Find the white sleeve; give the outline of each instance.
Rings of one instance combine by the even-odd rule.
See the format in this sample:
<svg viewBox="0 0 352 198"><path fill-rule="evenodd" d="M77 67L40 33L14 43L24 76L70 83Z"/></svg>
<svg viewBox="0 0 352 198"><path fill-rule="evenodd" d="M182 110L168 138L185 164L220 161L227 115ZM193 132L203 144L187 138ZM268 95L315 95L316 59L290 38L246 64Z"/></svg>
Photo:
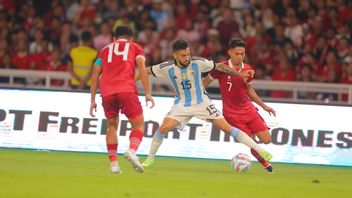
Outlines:
<svg viewBox="0 0 352 198"><path fill-rule="evenodd" d="M163 78L165 75L165 68L163 66L164 63L162 63L155 65L151 66L151 71L153 76L157 78Z"/></svg>
<svg viewBox="0 0 352 198"><path fill-rule="evenodd" d="M215 69L215 64L213 60L208 60L204 58L203 60L198 60L198 64L199 62L201 72L204 73L209 72Z"/></svg>

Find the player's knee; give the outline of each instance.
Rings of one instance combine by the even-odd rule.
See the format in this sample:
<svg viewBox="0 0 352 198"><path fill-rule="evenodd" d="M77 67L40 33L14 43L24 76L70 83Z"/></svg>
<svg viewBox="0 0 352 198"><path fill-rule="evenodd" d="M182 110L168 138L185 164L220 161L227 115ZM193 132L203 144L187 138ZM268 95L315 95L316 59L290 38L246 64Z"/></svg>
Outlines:
<svg viewBox="0 0 352 198"><path fill-rule="evenodd" d="M165 134L170 130L168 126L165 126L163 125L158 128L160 129L158 129L161 134Z"/></svg>
<svg viewBox="0 0 352 198"><path fill-rule="evenodd" d="M271 142L271 136L269 132L270 131L263 131L256 134L256 135L259 139L261 143L266 144L272 143Z"/></svg>
<svg viewBox="0 0 352 198"><path fill-rule="evenodd" d="M130 122L132 126L132 128L137 129L144 130L144 119L143 115L139 115L141 116L135 117L133 119L129 119Z"/></svg>
<svg viewBox="0 0 352 198"><path fill-rule="evenodd" d="M271 143L271 137L264 137L266 138L262 138L261 141L262 143L267 144Z"/></svg>

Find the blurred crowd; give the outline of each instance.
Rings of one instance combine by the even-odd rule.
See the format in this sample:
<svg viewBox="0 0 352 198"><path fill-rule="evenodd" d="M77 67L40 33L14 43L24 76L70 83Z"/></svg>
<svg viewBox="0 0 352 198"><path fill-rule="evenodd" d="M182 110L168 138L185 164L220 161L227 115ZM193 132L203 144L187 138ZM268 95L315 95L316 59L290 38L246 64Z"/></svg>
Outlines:
<svg viewBox="0 0 352 198"><path fill-rule="evenodd" d="M135 41L142 45L147 57L147 64L151 65L172 58L171 45L174 40L181 37L190 40L192 55L205 57L217 61L227 60L226 47L230 38L236 37L244 39L247 43L246 52L246 62L252 65L256 72L255 79L267 79L283 81L323 82L332 83L352 83L352 2L348 0L0 0L0 68L11 68L54 71L69 71L69 67L72 62L71 52L73 48L82 45L82 35L89 35L89 42L84 42L97 52L112 40L112 32L118 25L128 25L135 30ZM287 97L282 93L271 93L272 97ZM303 92L300 97L317 97Z"/></svg>

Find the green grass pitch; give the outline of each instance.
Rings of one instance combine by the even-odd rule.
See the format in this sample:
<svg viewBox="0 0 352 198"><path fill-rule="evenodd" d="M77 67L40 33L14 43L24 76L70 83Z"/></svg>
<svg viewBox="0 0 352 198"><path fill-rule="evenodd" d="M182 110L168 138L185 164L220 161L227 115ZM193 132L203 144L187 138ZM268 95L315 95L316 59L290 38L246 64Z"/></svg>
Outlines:
<svg viewBox="0 0 352 198"><path fill-rule="evenodd" d="M119 156L120 165L123 171L121 175L110 174L109 167L106 154L66 152L39 152L30 150L0 149L0 198L38 198L42 197L55 198L77 198L82 197L87 198L94 197L105 198L112 197L116 198L133 197L140 198L155 197L179 197L183 198L208 197L222 198L227 197L234 197L249 198L253 197L264 198L311 198L315 197L319 198L332 197L344 198L351 197L352 191L352 167L336 167L305 165L297 165L274 163L275 174L267 174L258 163L254 163L249 172L243 173L233 172L230 168L230 162L225 160L214 160L179 158L158 157L152 167L146 168L145 173L141 174L134 171L129 164L123 157ZM140 159L144 160L145 156Z"/></svg>

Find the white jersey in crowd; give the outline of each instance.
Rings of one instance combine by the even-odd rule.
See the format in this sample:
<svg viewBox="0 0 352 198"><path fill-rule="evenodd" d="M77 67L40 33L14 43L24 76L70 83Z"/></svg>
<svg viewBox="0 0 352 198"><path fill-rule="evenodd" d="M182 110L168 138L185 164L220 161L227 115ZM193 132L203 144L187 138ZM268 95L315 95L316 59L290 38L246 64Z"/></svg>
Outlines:
<svg viewBox="0 0 352 198"><path fill-rule="evenodd" d="M177 105L185 106L185 107L193 105L202 103L204 101L208 101L210 100L206 93L202 83L202 73L206 73L212 71L215 67L215 63L204 58L200 57L191 57L189 66L185 68L180 68L176 66L175 60L165 62L152 66L151 69L153 76L157 78L165 78L169 79L173 86L176 93L175 101L174 104Z"/></svg>

